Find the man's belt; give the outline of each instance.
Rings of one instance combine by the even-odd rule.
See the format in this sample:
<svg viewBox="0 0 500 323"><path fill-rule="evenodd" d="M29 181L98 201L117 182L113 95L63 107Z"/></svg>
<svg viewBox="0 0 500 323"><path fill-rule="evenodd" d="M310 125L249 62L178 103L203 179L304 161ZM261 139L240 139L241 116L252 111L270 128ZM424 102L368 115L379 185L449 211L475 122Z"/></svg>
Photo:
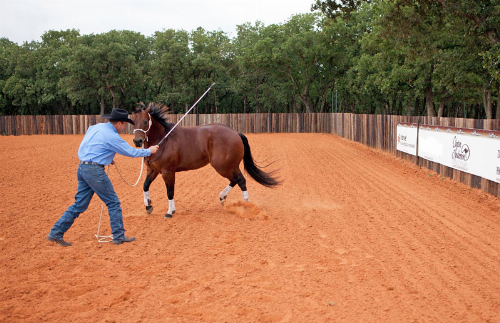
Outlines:
<svg viewBox="0 0 500 323"><path fill-rule="evenodd" d="M93 165L98 166L105 167L105 165L102 165L94 162L90 162L80 161L80 164L89 165Z"/></svg>

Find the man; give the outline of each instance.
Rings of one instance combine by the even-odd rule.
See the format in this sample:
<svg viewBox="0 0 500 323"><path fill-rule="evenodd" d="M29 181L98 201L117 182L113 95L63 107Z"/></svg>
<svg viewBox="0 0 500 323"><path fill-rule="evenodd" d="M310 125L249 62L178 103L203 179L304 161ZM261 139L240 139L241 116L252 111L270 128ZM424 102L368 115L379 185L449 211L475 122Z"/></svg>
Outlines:
<svg viewBox="0 0 500 323"><path fill-rule="evenodd" d="M132 120L128 118L128 112L123 109L113 109L111 114L101 116L111 122L97 124L88 128L79 148L78 155L80 162L77 173L78 183L78 190L75 196L75 203L69 207L55 224L46 238L51 242L55 242L64 247L71 246L70 242L63 240L64 233L70 228L77 217L87 209L92 197L95 192L107 206L109 215L114 244L134 241L136 237L126 237L123 222L121 205L112 184L105 172L105 165L114 164L113 160L116 153L129 157L146 157L157 152L159 146L153 146L148 149L137 149L132 147L118 135L125 129L127 123L135 124Z"/></svg>

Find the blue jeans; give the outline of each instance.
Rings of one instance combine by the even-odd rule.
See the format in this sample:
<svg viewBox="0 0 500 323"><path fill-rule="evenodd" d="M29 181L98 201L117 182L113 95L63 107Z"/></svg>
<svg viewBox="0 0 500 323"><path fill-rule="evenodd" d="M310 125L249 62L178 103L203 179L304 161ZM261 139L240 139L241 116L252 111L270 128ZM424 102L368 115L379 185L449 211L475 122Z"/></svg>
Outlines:
<svg viewBox="0 0 500 323"><path fill-rule="evenodd" d="M124 239L124 229L121 206L112 184L105 172L104 167L96 165L88 165L80 164L77 171L78 185L78 191L75 196L75 203L68 208L61 217L54 225L49 234L53 238L62 239L64 234L72 225L75 219L82 213L86 211L95 192L99 197L107 206L110 219L110 224L114 241Z"/></svg>

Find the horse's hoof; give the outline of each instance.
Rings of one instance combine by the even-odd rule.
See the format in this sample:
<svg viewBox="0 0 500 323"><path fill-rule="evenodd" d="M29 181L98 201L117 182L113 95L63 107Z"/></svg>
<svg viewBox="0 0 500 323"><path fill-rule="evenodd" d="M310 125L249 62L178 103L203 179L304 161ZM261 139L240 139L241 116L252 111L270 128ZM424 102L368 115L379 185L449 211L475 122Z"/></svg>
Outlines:
<svg viewBox="0 0 500 323"><path fill-rule="evenodd" d="M225 205L225 201L227 200L224 199L220 199L220 202L223 207Z"/></svg>
<svg viewBox="0 0 500 323"><path fill-rule="evenodd" d="M163 217L166 218L172 218L172 214L168 214L168 213Z"/></svg>
<svg viewBox="0 0 500 323"><path fill-rule="evenodd" d="M151 205L147 206L146 205L146 210L148 215L152 213L153 209L153 206Z"/></svg>

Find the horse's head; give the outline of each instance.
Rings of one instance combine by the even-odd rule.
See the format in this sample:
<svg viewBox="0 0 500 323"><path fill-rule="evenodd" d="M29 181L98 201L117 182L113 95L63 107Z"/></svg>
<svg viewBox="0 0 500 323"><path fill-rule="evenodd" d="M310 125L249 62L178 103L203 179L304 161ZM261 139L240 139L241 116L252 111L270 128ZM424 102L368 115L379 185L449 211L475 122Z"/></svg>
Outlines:
<svg viewBox="0 0 500 323"><path fill-rule="evenodd" d="M145 141L147 141L149 131L152 123L152 119L149 113L150 111L150 107L146 107L142 102L136 105L133 111L134 130L133 131L135 136L133 140L136 147L142 147Z"/></svg>

